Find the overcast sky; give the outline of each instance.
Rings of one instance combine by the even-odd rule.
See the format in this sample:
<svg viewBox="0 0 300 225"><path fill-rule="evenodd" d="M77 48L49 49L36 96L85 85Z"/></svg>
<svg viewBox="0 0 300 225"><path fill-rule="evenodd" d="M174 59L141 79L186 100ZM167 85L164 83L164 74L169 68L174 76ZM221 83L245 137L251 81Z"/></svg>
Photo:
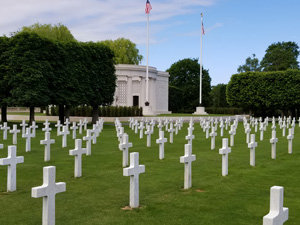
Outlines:
<svg viewBox="0 0 300 225"><path fill-rule="evenodd" d="M238 66L244 63L246 58L254 53L261 60L270 44L281 41L293 41L300 45L300 29L299 17L300 1L295 0L169 0L150 0L152 7L150 14L150 52L149 63L158 69L164 71L177 61L186 58L200 58L200 49L201 11L204 15L203 19L205 32L203 40L203 65L205 69L209 69L209 73L212 79L212 85L228 82L232 74L236 73ZM37 22L44 24L65 24L78 41L98 41L123 37L127 38L136 43L141 54L146 58L146 45L147 17L145 13L145 6L146 0L18 0L0 0L0 35L8 35L24 26L29 26ZM144 59L142 64L147 63Z"/></svg>

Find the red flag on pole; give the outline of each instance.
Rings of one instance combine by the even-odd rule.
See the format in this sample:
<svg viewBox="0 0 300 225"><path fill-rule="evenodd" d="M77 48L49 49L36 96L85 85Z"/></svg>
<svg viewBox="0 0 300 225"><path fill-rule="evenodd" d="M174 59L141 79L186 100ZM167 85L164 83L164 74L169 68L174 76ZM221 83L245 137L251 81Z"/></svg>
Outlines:
<svg viewBox="0 0 300 225"><path fill-rule="evenodd" d="M203 21L202 23L202 34L205 35L204 26L203 25Z"/></svg>
<svg viewBox="0 0 300 225"><path fill-rule="evenodd" d="M146 3L145 13L148 14L149 14L152 8L151 4L150 4L149 0L147 0Z"/></svg>

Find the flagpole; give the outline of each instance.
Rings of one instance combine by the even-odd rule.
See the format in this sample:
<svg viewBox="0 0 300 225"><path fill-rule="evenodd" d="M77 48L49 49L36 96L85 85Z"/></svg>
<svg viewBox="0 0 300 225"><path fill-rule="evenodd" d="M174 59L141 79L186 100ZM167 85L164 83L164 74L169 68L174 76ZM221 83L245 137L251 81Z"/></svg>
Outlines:
<svg viewBox="0 0 300 225"><path fill-rule="evenodd" d="M202 47L203 31L203 13L201 13L201 36L200 51L200 91L199 89L200 93L198 94L200 94L199 99L200 107L202 104Z"/></svg>
<svg viewBox="0 0 300 225"><path fill-rule="evenodd" d="M147 57L146 62L147 60L146 65L147 63L146 68L146 102L149 102L149 92L148 94L149 90L149 12L147 15Z"/></svg>

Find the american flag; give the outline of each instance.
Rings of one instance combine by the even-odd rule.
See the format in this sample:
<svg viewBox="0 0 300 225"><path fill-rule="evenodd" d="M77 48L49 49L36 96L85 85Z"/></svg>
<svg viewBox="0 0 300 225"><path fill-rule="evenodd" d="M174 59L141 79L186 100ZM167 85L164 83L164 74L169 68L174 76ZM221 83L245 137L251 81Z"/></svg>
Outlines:
<svg viewBox="0 0 300 225"><path fill-rule="evenodd" d="M152 8L151 4L150 4L149 0L147 0L146 3L145 13L148 14L149 14Z"/></svg>
<svg viewBox="0 0 300 225"><path fill-rule="evenodd" d="M202 34L205 35L204 26L203 25L203 21L202 23Z"/></svg>

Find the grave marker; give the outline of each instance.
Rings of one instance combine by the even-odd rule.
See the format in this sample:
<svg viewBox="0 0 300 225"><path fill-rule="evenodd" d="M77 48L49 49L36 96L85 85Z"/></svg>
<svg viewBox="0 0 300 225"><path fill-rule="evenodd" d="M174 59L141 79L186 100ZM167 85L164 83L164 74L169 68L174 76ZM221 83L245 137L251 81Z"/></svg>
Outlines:
<svg viewBox="0 0 300 225"><path fill-rule="evenodd" d="M287 136L288 142L288 153L291 154L292 154L292 144L294 137L294 135L292 133L292 128L290 128L289 131L289 135Z"/></svg>
<svg viewBox="0 0 300 225"><path fill-rule="evenodd" d="M64 182L55 183L56 171L56 167L54 166L43 167L43 184L42 186L34 187L32 189L31 196L34 198L38 198L43 197L43 212L42 225L55 225L55 195L58 193L65 192L66 190L66 183Z"/></svg>
<svg viewBox="0 0 300 225"><path fill-rule="evenodd" d="M223 155L222 156L222 176L227 176L228 174L228 154L231 153L231 148L228 147L228 138L223 138L222 141L222 147L223 148L219 149L219 154Z"/></svg>
<svg viewBox="0 0 300 225"><path fill-rule="evenodd" d="M24 138L26 138L26 150L25 148L26 152L32 151L31 150L31 138L35 137L34 136L32 132L31 134L31 128L26 128L26 133L21 136Z"/></svg>
<svg viewBox="0 0 300 225"><path fill-rule="evenodd" d="M11 127L7 126L7 122L4 122L2 128L1 126L1 130L3 130L3 140L7 140L7 131L11 129L9 128Z"/></svg>
<svg viewBox="0 0 300 225"><path fill-rule="evenodd" d="M17 134L20 133L20 130L17 129L17 125L15 124L13 125L13 129L8 132L13 133L13 144L16 145L17 143Z"/></svg>
<svg viewBox="0 0 300 225"><path fill-rule="evenodd" d="M212 127L212 132L210 133L211 139L211 150L215 149L215 138L217 135L217 133L215 131L215 127Z"/></svg>
<svg viewBox="0 0 300 225"><path fill-rule="evenodd" d="M159 134L159 139L156 140L156 143L159 144L159 159L164 159L164 143L168 142L167 141L167 138L164 138L164 131L160 131Z"/></svg>
<svg viewBox="0 0 300 225"><path fill-rule="evenodd" d="M185 155L180 157L180 163L184 163L184 168L185 166L184 173L184 189L188 189L191 188L192 184L192 162L196 160L196 156L194 155L192 155L192 146L189 144L185 144Z"/></svg>
<svg viewBox="0 0 300 225"><path fill-rule="evenodd" d="M87 151L86 155L91 155L91 141L93 138L91 132L91 130L87 130L87 135L83 137L83 140L87 141L86 142L86 151Z"/></svg>
<svg viewBox="0 0 300 225"><path fill-rule="evenodd" d="M122 141L119 145L119 149L123 152L122 165L124 167L128 166L128 150L131 146L132 148L132 143L129 143L128 140L128 136L125 132L122 137Z"/></svg>
<svg viewBox="0 0 300 225"><path fill-rule="evenodd" d="M67 125L65 126L63 126L63 131L60 132L60 135L62 135L62 148L67 147L67 136L68 134L69 136L70 132L68 129Z"/></svg>
<svg viewBox="0 0 300 225"><path fill-rule="evenodd" d="M139 165L139 154L138 152L134 152L130 154L130 167L126 168L123 169L123 176L130 176L130 204L129 204L131 208L135 208L139 207L139 174L145 172L145 165Z"/></svg>
<svg viewBox="0 0 300 225"><path fill-rule="evenodd" d="M276 159L276 143L278 142L278 138L276 138L276 132L274 129L272 132L272 138L270 139L271 147L271 157L272 159Z"/></svg>
<svg viewBox="0 0 300 225"><path fill-rule="evenodd" d="M248 148L250 148L250 164L251 166L255 166L255 149L257 146L257 142L255 142L255 134L251 134L251 141L252 142L248 143Z"/></svg>
<svg viewBox="0 0 300 225"><path fill-rule="evenodd" d="M44 156L44 161L47 162L45 161L50 161L50 145L56 142L55 141L55 140L50 138L50 132L45 132L45 138L44 140L40 140L40 144L41 144L45 145Z"/></svg>
<svg viewBox="0 0 300 225"><path fill-rule="evenodd" d="M82 155L87 153L85 148L82 148L82 140L80 139L76 139L75 142L75 149L71 150L69 150L69 155L75 155L74 173L74 177L81 177L82 175Z"/></svg>
<svg viewBox="0 0 300 225"><path fill-rule="evenodd" d="M16 146L8 146L8 157L6 158L1 158L0 161L0 165L8 165L7 174L7 192L12 192L16 190L16 168L17 164L25 162L24 161L24 157L22 156L17 157L16 154Z"/></svg>

